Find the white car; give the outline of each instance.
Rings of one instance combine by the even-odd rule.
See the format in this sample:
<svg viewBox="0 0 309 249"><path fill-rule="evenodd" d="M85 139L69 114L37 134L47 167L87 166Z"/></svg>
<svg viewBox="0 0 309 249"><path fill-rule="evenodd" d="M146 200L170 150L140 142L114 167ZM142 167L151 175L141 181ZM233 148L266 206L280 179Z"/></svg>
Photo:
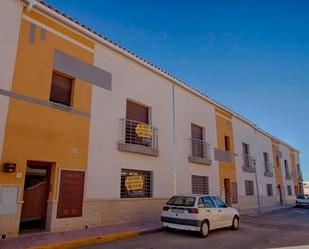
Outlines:
<svg viewBox="0 0 309 249"><path fill-rule="evenodd" d="M180 195L174 196L170 199L167 202L163 207L161 218L161 220L163 227L184 230L194 231L199 232L201 237L207 237L210 230L227 227L230 227L235 230L239 228L239 216L238 211L230 207L227 207L225 203L215 196L203 195L193 195Z"/></svg>
<svg viewBox="0 0 309 249"><path fill-rule="evenodd" d="M309 207L309 196L307 195L298 195L296 201L295 200L296 207Z"/></svg>

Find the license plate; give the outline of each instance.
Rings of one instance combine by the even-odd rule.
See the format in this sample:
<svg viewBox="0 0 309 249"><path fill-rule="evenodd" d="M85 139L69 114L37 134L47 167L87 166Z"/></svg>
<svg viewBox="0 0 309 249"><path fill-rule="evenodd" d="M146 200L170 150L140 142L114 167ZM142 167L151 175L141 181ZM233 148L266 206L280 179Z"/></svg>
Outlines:
<svg viewBox="0 0 309 249"><path fill-rule="evenodd" d="M184 213L184 210L182 209L172 209L172 212L177 213Z"/></svg>

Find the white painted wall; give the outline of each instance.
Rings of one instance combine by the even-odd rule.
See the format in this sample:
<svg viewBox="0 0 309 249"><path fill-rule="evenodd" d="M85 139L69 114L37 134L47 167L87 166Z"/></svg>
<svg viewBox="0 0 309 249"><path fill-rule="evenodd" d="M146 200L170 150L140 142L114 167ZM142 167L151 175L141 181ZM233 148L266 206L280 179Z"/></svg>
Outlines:
<svg viewBox="0 0 309 249"><path fill-rule="evenodd" d="M22 10L22 6L16 2L11 0L1 0L0 3L0 68L0 89L11 90L11 86L13 78L18 41ZM4 133L6 122L9 100L9 98L4 96L0 95L0 160L1 160L3 145Z"/></svg>
<svg viewBox="0 0 309 249"><path fill-rule="evenodd" d="M257 154L257 150L256 143L257 143L254 129L250 126L236 118L232 119L233 126L234 142L234 146L235 152L238 156L236 158L236 167L238 187L238 192L239 196L245 196L245 180L250 180L254 182L254 194L256 195L257 193L255 175L254 173L248 172L243 171L243 158L242 156L243 152L242 147L242 143L249 144L250 153L255 159Z"/></svg>
<svg viewBox="0 0 309 249"><path fill-rule="evenodd" d="M277 194L275 175L275 169L273 166L274 164L273 159L272 142L270 138L266 136L259 132L256 133L257 137L256 141L257 151L256 157L257 163L257 168L258 176L260 191L261 196L267 196L267 193L266 184L272 184L273 190L273 195L276 196ZM264 175L265 169L263 152L267 152L269 156L269 160L272 165L271 168L272 174L273 172L273 177L269 177Z"/></svg>
<svg viewBox="0 0 309 249"><path fill-rule="evenodd" d="M177 193L192 193L191 182L191 176L194 175L208 176L209 180L209 193L215 195L220 195L220 186L218 162L214 160L214 150L217 146L215 111L214 107L212 105L198 97L179 87L175 87L175 99L176 139L176 155L177 177ZM191 137L191 123L195 124L204 128L206 141L212 146L210 150L212 162L211 166L189 162L188 158L190 150L190 145L189 140Z"/></svg>
<svg viewBox="0 0 309 249"><path fill-rule="evenodd" d="M171 162L172 148L172 85L167 81L142 67L104 47L96 46L95 53L94 64L112 73L112 91L105 90L95 86L93 88L89 152L86 194L86 199L107 199L120 197L120 183L121 169L133 169L148 170L153 172L153 197L168 197L172 195L172 166ZM159 157L155 157L126 152L117 151L117 143L120 137L119 119L126 117L126 98L131 99L151 107L151 115L152 125L158 129L159 139Z"/></svg>
<svg viewBox="0 0 309 249"><path fill-rule="evenodd" d="M265 170L264 163L263 152L269 153L269 158L271 163L273 163L273 159L272 146L271 139L267 137L261 133L257 131L251 126L236 118L233 118L233 128L235 145L235 152L238 156L236 158L236 162L238 189L240 196L245 196L245 189L244 180L250 180L254 182L254 192L257 196L257 189L255 173L247 172L243 171L243 159L241 155L243 154L242 143L246 143L249 144L250 152L251 156L256 160L256 167L257 179L259 191L259 196L267 196L266 184L272 184L273 188L273 193L275 197L276 193L276 186L275 179L274 168L272 168L273 172L273 177L268 177L264 175Z"/></svg>

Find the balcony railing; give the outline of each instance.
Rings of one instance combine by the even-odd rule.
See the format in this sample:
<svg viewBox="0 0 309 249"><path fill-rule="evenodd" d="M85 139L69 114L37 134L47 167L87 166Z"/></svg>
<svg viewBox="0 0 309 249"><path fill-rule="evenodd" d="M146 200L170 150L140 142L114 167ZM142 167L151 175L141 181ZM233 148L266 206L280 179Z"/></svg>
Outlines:
<svg viewBox="0 0 309 249"><path fill-rule="evenodd" d="M158 156L159 152L158 147L158 130L150 125L140 122L132 120L126 119L120 119L120 138L118 142L118 150L150 155L154 156Z"/></svg>
<svg viewBox="0 0 309 249"><path fill-rule="evenodd" d="M206 140L189 139L190 146L189 159L190 162L204 164L210 165L211 164L210 151L210 144L205 141Z"/></svg>
<svg viewBox="0 0 309 249"><path fill-rule="evenodd" d="M242 154L243 162L243 171L250 172L255 172L255 169L253 164L253 160L252 156L248 154L244 154L243 156Z"/></svg>
<svg viewBox="0 0 309 249"><path fill-rule="evenodd" d="M264 166L265 170L264 172L264 176L271 177L273 177L273 167L274 167L270 162L266 161L264 161Z"/></svg>

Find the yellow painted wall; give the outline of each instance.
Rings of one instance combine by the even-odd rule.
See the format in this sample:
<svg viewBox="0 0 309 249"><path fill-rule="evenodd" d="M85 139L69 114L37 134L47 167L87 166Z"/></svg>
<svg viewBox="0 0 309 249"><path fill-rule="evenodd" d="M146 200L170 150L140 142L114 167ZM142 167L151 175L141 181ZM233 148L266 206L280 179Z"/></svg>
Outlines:
<svg viewBox="0 0 309 249"><path fill-rule="evenodd" d="M231 116L230 114L216 108L216 117L217 139L217 145L218 149L225 150L225 143L224 136L229 136L230 140L230 142L231 152L234 153L234 142L233 135L232 122L228 118L232 117ZM220 180L221 192L224 188L224 178L226 178L230 179L230 182L236 182L236 169L234 157L232 157L232 163L229 163L219 162L219 170Z"/></svg>
<svg viewBox="0 0 309 249"><path fill-rule="evenodd" d="M294 186L294 190L296 188L298 189L299 188L298 184L299 178L298 180L298 175L295 173L299 172L297 171L297 167L296 163L295 154L293 150L290 150L291 167L292 171L296 174L293 177Z"/></svg>
<svg viewBox="0 0 309 249"><path fill-rule="evenodd" d="M54 163L52 171L52 192L49 199L56 199L56 192L57 188L56 181L59 168L86 169L87 165L87 160L90 117L81 116L60 110L51 107L47 107L11 98L10 100L5 135L4 147L1 162L13 162L17 164L17 172L22 172L22 178L17 179L13 173L6 173L0 172L0 183L20 184L22 190L23 186L27 160L50 162ZM93 63L93 54L47 31L45 41L40 40L40 28L36 26L35 40L33 45L29 43L30 22L22 20L16 62L15 72L12 87L13 92L28 96L45 101L49 100L53 67L54 50L58 49L66 53L76 57L88 63ZM90 113L91 101L92 85L79 79L74 79L74 85L72 107L77 110ZM46 18L33 12L30 13L24 12L24 14L29 15L56 28L70 36L91 47L95 46L82 37L78 37L70 31L60 27ZM78 148L78 154L73 153L72 148ZM20 191L20 199L22 200L23 192Z"/></svg>
<svg viewBox="0 0 309 249"><path fill-rule="evenodd" d="M279 166L278 167L277 162L276 155L278 154L279 148L279 143L273 141L272 147L273 153L273 163L275 167L275 172L276 186L280 185L283 189L282 180L281 162L281 158L280 157L278 158L279 162Z"/></svg>

